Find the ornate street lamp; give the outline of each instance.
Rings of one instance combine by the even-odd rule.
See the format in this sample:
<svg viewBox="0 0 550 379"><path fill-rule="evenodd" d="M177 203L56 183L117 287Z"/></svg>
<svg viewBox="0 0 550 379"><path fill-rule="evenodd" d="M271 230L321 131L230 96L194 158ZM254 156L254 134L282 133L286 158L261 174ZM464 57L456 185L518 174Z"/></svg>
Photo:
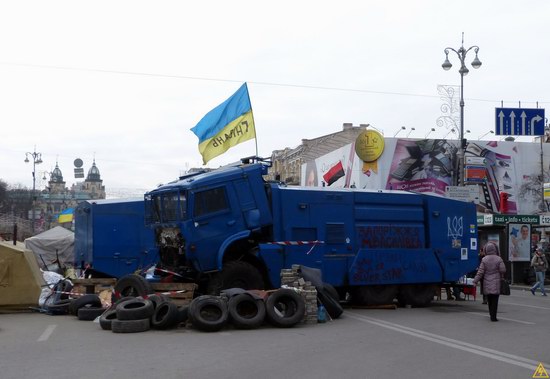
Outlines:
<svg viewBox="0 0 550 379"><path fill-rule="evenodd" d="M33 152L26 152L26 157L24 161L26 163L30 163L29 156L32 157L33 168L32 175L33 179L32 202L32 222L31 226L33 235L35 230L35 216L36 196L35 192L36 182L36 165L42 163L41 154L42 153L36 152L36 145Z"/></svg>
<svg viewBox="0 0 550 379"><path fill-rule="evenodd" d="M459 71L461 80L460 85L460 126L459 133L460 147L458 151L458 170L460 177L458 180L458 185L464 185L464 174L463 170L464 150L466 146L466 142L464 138L464 107L463 84L463 77L468 74L470 70L466 67L465 60L467 55L472 49L475 53L475 57L471 64L474 69L478 69L482 64L478 57L479 47L475 45L470 47L467 49L463 46L464 38L464 33L462 33L462 45L458 50L448 47L444 49L446 58L441 67L445 70L449 70L452 66L451 62L449 61L448 56L451 51L457 55L461 64Z"/></svg>

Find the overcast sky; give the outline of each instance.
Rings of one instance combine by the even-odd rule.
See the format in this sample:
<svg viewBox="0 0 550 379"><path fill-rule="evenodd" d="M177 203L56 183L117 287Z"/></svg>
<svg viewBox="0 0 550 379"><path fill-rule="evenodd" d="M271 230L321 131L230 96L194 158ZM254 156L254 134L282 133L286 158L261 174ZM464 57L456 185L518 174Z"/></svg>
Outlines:
<svg viewBox="0 0 550 379"><path fill-rule="evenodd" d="M476 55L471 51L466 59L470 72L464 83L466 138L476 139L495 127L495 106L532 108L550 106L550 23L550 2L546 0L434 1L257 1L20 1L0 2L0 180L32 188L32 163L24 164L25 152L40 151L43 163L37 166L37 188L43 187L43 173L53 171L57 160L69 187L74 181L73 160L82 158L87 173L94 158L111 197L121 188L146 191L176 178L189 168L202 166L197 137L190 130L205 114L236 91L244 81L248 85L257 131L259 156L269 156L273 150L299 146L302 138L313 138L341 130L343 123L371 124L390 138L404 125L407 129L399 135L421 138L436 127L430 138L441 138L449 132L435 123L442 114L437 85L460 85L459 61L455 54L448 56L454 67L449 71L442 70L446 47L460 48L462 31L466 48L477 44L482 67L476 71L469 65ZM208 167L216 167L256 153L253 139L210 161Z"/></svg>

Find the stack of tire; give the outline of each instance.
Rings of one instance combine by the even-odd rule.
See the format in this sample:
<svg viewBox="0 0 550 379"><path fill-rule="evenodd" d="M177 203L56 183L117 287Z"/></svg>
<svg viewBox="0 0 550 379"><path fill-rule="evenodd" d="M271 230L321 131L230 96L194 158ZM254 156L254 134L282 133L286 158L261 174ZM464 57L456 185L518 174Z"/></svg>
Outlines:
<svg viewBox="0 0 550 379"><path fill-rule="evenodd" d="M232 324L237 329L254 329L260 327L266 320L271 324L277 327L286 328L291 327L301 322L305 314L305 303L303 299L296 291L289 289L279 289L268 296L266 300L244 290L238 291L232 295L222 294L222 296L205 295L197 297L190 303L188 314L191 324L199 330L207 332L219 331L228 324Z"/></svg>
<svg viewBox="0 0 550 379"><path fill-rule="evenodd" d="M181 323L187 321L187 307L178 308L170 299L162 295L150 295L145 299L141 297L123 297L116 302L100 316L99 321L100 325L103 330L110 330L115 333L134 333L147 331L151 328L161 330L177 327Z"/></svg>

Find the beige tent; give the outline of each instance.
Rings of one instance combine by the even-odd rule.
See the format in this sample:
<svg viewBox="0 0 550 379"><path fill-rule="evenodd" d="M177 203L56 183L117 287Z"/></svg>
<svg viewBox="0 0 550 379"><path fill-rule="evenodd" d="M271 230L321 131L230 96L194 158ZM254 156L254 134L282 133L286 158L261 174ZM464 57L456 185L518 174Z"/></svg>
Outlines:
<svg viewBox="0 0 550 379"><path fill-rule="evenodd" d="M34 255L31 251L25 249L22 244L13 245L13 242L0 242L0 313L4 313L16 311L27 310L31 307L37 307L42 287L45 283Z"/></svg>

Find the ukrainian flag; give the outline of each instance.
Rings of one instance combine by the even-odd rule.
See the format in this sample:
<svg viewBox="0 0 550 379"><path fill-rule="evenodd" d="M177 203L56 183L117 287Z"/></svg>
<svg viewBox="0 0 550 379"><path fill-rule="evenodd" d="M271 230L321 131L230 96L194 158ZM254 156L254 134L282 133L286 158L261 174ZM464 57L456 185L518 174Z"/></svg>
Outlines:
<svg viewBox="0 0 550 379"><path fill-rule="evenodd" d="M70 208L63 210L58 216L58 223L62 224L63 223L72 222L73 220L74 212L74 208Z"/></svg>
<svg viewBox="0 0 550 379"><path fill-rule="evenodd" d="M232 147L238 144L256 137L253 116L246 82L232 96L205 115L194 128L190 128L199 139L199 151L203 158L204 165L213 158L222 154Z"/></svg>

